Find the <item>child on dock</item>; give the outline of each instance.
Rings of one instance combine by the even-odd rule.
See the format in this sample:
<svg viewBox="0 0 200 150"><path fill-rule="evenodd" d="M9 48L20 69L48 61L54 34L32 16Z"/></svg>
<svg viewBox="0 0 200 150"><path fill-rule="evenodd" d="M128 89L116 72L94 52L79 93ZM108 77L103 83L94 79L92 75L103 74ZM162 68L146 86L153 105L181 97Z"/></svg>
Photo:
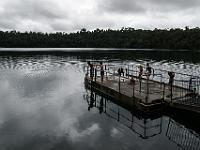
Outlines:
<svg viewBox="0 0 200 150"><path fill-rule="evenodd" d="M101 82L103 82L104 74L104 69L103 64L104 63L100 62L100 72L101 78Z"/></svg>
<svg viewBox="0 0 200 150"><path fill-rule="evenodd" d="M124 72L123 68L119 68L118 71L118 75L120 76L124 76Z"/></svg>
<svg viewBox="0 0 200 150"><path fill-rule="evenodd" d="M175 73L171 71L168 72L169 78L169 85L172 86L174 81Z"/></svg>
<svg viewBox="0 0 200 150"><path fill-rule="evenodd" d="M143 66L141 65L138 66L139 72L139 78L142 78L143 72Z"/></svg>
<svg viewBox="0 0 200 150"><path fill-rule="evenodd" d="M154 74L154 70L149 64L148 62L146 65L146 74L149 78L152 73L153 70L153 76Z"/></svg>

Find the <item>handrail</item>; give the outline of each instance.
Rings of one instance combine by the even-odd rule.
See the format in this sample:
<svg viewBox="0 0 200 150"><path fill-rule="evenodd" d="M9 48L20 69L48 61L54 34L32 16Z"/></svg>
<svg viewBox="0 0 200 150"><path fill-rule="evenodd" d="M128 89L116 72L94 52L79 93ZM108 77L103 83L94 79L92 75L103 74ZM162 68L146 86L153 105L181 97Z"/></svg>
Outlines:
<svg viewBox="0 0 200 150"><path fill-rule="evenodd" d="M195 77L200 79L200 77L198 76L196 76L192 75L179 72L176 72L172 71L176 74L178 74L191 77ZM163 71L164 72L168 72L168 70L158 69L153 69L156 70Z"/></svg>
<svg viewBox="0 0 200 150"><path fill-rule="evenodd" d="M152 74L150 78L149 78L148 74L144 73L141 77L138 76L139 72L138 70L130 69L129 66L127 71L127 67L123 74L125 74L125 76L120 76L117 71L115 66L108 66L104 71L104 72L106 75L107 76L111 76L116 77L120 80L118 80L119 92L120 94L121 88L121 79L124 80L128 80L133 77L134 79L139 80L139 89L138 86L134 87L134 83L133 86L133 96L135 95L134 92L135 91L146 94L146 98L148 102L149 93L150 94L158 94L163 93L163 101L165 98L165 85L166 85L170 86L168 82L169 78L167 75L163 75L160 71L169 72L166 70L158 69L154 69L154 74ZM200 83L200 77L188 75L188 74L181 73L175 72L176 74L191 77L188 79L176 79L176 77L173 81L173 85L171 87L171 99L172 101L172 97L174 88L178 87L182 88L182 95L183 95L187 94L188 90L195 90L195 93L199 93L200 95L200 87L199 89ZM149 85L154 84L154 82L160 83L162 85L163 83L163 85L160 91L152 91L148 90L152 87ZM100 66L95 66L94 69L94 78L96 82L96 78L99 77L99 72L102 70L98 67ZM145 87L146 85L145 89L141 89L144 88L144 84L146 84ZM156 73L156 71L159 71L159 73ZM146 81L145 83L142 81ZM194 80L191 79L194 78ZM153 82L153 83L151 82L152 80Z"/></svg>
<svg viewBox="0 0 200 150"><path fill-rule="evenodd" d="M195 75L187 74L179 72L173 71L175 74L184 75L184 76L193 77L200 79L200 77ZM96 62L107 62L108 63L113 61L111 60L89 60L87 61ZM159 69L155 68L157 69L154 69L154 71L158 70L159 71L165 72L169 72L169 70ZM128 67L123 67L126 68L130 71L138 72L139 71L130 69L129 64ZM110 67L115 67L115 64L109 64ZM125 65L120 65L123 66Z"/></svg>

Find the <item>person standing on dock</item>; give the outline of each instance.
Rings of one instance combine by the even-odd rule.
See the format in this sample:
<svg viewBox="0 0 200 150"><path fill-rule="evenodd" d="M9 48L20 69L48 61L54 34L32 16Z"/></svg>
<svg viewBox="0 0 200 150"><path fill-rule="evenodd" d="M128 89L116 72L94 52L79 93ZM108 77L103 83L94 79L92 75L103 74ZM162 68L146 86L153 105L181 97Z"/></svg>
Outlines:
<svg viewBox="0 0 200 150"><path fill-rule="evenodd" d="M139 72L139 78L141 78L143 74L143 69L142 65L140 65L138 66Z"/></svg>
<svg viewBox="0 0 200 150"><path fill-rule="evenodd" d="M139 72L139 77L138 75L139 81L139 90L141 93L142 83L141 85L142 81L141 78L142 80L143 70L143 66L141 65L138 66Z"/></svg>
<svg viewBox="0 0 200 150"><path fill-rule="evenodd" d="M172 87L174 81L175 73L171 71L168 72L169 78L169 84L172 89Z"/></svg>
<svg viewBox="0 0 200 150"><path fill-rule="evenodd" d="M121 70L122 69L118 68L118 76L121 76Z"/></svg>
<svg viewBox="0 0 200 150"><path fill-rule="evenodd" d="M126 69L125 67L125 76L128 77L129 76L128 71L127 67Z"/></svg>
<svg viewBox="0 0 200 150"><path fill-rule="evenodd" d="M101 78L101 82L103 82L104 74L104 69L103 64L104 63L100 62L100 72Z"/></svg>
<svg viewBox="0 0 200 150"><path fill-rule="evenodd" d="M170 95L166 96L168 97L172 97L171 98L172 101L173 93L173 88L172 90L174 81L175 73L171 71L168 72L169 78L169 84L168 82L169 85Z"/></svg>
<svg viewBox="0 0 200 150"><path fill-rule="evenodd" d="M120 77L121 75L124 76L124 71L122 67L120 69L121 74Z"/></svg>
<svg viewBox="0 0 200 150"><path fill-rule="evenodd" d="M146 74L149 78L152 73L153 70L153 76L154 74L154 70L149 64L148 62L146 65Z"/></svg>

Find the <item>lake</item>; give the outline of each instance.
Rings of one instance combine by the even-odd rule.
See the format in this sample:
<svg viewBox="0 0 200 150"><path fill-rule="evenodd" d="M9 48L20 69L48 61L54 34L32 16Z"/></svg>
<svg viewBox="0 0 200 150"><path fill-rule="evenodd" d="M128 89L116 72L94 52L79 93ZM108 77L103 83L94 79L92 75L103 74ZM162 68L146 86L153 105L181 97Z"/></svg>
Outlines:
<svg viewBox="0 0 200 150"><path fill-rule="evenodd" d="M84 80L85 73L84 68L87 60L102 60L120 66L141 64L144 65L148 62L156 69L170 70L199 76L200 68L200 52L182 51L154 50L141 50L99 49L5 49L1 48L0 55L0 150L44 150L85 149L108 150L112 149L119 150L125 149L140 150L160 149L165 150L187 150L191 149L196 150L200 150L200 133L199 120L195 117L189 114L183 115L177 111L171 114L163 113L153 117L143 117L136 112L127 109L115 103L110 99L99 93L85 89Z"/></svg>

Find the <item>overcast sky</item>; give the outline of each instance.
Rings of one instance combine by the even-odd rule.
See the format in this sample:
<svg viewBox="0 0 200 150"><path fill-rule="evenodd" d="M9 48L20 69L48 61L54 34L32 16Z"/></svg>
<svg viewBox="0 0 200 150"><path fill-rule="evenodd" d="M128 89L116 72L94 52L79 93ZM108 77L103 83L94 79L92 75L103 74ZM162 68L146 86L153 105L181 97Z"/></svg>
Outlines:
<svg viewBox="0 0 200 150"><path fill-rule="evenodd" d="M0 0L0 30L38 31L47 32L55 32L59 31L66 32L71 32L79 30L82 28L87 28L85 29L92 30L98 28L103 28L105 29L110 28L115 29L123 27L130 27L146 29L163 28L175 28L177 27L184 28L185 26L194 27L200 26L200 0Z"/></svg>

